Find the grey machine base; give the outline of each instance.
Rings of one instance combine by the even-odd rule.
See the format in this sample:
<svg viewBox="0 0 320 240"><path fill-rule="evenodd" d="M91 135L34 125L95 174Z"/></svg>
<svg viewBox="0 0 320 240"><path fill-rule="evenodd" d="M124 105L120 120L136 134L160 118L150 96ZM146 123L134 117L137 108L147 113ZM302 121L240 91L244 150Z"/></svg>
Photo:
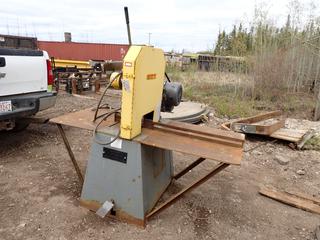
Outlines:
<svg viewBox="0 0 320 240"><path fill-rule="evenodd" d="M81 195L80 204L89 209L95 211L106 201L112 202L114 206L111 214L120 219L130 222L134 222L143 225L145 224L145 217L147 213L151 211L171 181L173 173L172 156L171 151L143 145L137 142L123 139L118 139L110 145L101 145L93 141L90 155L85 176L85 179ZM113 138L113 134L97 133L96 137L99 141L108 142Z"/></svg>

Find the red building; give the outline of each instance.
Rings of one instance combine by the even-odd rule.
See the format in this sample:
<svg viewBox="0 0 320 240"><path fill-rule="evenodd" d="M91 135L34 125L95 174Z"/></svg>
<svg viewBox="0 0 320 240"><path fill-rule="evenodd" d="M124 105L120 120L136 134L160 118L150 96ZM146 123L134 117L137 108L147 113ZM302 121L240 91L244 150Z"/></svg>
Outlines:
<svg viewBox="0 0 320 240"><path fill-rule="evenodd" d="M86 61L91 60L112 60L116 61L118 60L122 60L126 53L129 47L127 44L114 44L92 43L65 42L49 41L37 41L38 47L39 49L47 51L50 57L53 57L57 59L72 60Z"/></svg>

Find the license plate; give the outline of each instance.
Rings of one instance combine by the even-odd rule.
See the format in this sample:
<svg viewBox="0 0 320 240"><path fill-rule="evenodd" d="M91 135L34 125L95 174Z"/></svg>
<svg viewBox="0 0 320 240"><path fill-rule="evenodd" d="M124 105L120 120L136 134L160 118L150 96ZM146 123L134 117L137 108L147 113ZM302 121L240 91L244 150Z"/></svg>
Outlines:
<svg viewBox="0 0 320 240"><path fill-rule="evenodd" d="M11 101L0 101L0 112L8 112L12 111L12 105Z"/></svg>

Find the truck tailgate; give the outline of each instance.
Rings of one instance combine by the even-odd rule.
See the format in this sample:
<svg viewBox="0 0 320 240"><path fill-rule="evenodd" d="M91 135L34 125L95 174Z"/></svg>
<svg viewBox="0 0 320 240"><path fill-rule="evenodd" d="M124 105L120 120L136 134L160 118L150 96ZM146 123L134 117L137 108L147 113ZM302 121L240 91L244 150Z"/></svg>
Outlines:
<svg viewBox="0 0 320 240"><path fill-rule="evenodd" d="M18 51L14 49L7 50L5 51L0 51L0 58L5 59L5 65L0 68L0 96L4 96L18 94L43 91L47 91L47 72L46 59L48 59L48 56L46 52L38 51L31 51L27 50L23 51Z"/></svg>

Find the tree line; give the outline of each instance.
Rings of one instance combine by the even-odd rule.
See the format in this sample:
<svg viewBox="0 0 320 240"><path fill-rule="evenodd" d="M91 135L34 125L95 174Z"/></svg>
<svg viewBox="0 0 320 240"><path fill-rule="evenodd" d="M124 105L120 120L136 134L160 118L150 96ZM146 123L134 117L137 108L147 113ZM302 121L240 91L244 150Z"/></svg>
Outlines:
<svg viewBox="0 0 320 240"><path fill-rule="evenodd" d="M256 7L254 18L247 28L244 28L242 23L233 26L233 29L229 32L224 30L219 32L213 52L215 55L228 56L244 56L248 64L249 73L254 81L254 84L252 88L253 96L277 95L281 96L285 92L309 92L320 95L320 16L317 15L319 11L314 3L310 2L307 14L304 5L298 0L293 0L288 3L289 11L285 23L280 27L269 18L268 13L261 7Z"/></svg>
<svg viewBox="0 0 320 240"><path fill-rule="evenodd" d="M234 56L245 56L252 55L258 51L267 48L270 50L287 50L294 43L298 45L301 44L305 44L316 49L320 48L320 18L311 18L308 23L301 28L294 25L291 15L289 14L285 25L281 27L277 27L267 22L261 21L250 27L250 29L244 28L242 23L233 26L232 31L228 33L224 30L220 32L219 31L213 53L216 55L227 56L229 55Z"/></svg>

